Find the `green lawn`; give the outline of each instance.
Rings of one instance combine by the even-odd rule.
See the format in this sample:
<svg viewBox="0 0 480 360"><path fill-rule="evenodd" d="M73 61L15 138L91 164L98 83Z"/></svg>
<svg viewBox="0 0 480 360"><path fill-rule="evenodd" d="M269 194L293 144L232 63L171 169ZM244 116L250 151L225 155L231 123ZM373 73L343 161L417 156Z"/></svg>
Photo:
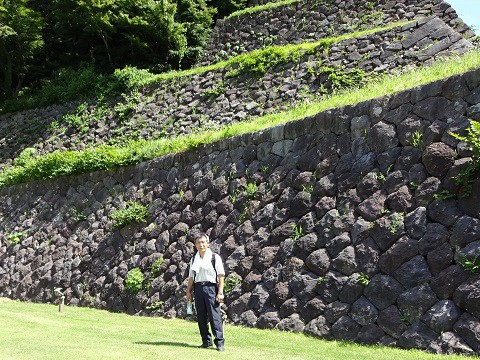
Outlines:
<svg viewBox="0 0 480 360"><path fill-rule="evenodd" d="M459 356L442 356L429 354L418 351L407 351L382 347L366 347L334 341L324 341L298 334L276 331L252 329L226 325L226 353L219 353L212 349L197 349L200 340L196 323L178 319L168 320L160 318L138 317L87 308L73 307L66 307L64 313L59 313L56 305L24 303L0 298L0 359L116 359L207 359L343 359L386 359L390 360L413 359L466 359Z"/></svg>

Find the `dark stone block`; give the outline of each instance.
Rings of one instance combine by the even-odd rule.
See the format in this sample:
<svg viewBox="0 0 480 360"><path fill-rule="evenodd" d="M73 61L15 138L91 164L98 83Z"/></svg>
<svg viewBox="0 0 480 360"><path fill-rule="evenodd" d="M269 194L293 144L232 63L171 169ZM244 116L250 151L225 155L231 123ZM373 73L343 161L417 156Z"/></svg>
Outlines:
<svg viewBox="0 0 480 360"><path fill-rule="evenodd" d="M316 292L317 283L317 279L312 273L311 275L307 274L297 275L292 278L289 283L290 287L295 295L304 303L308 302L310 300L315 296Z"/></svg>
<svg viewBox="0 0 480 360"><path fill-rule="evenodd" d="M418 242L418 247L421 255L427 255L431 251L436 249L448 240L450 234L449 233L448 229L444 226L440 224L436 223L431 223L427 225L427 230L425 234Z"/></svg>
<svg viewBox="0 0 480 360"><path fill-rule="evenodd" d="M263 282L267 287L269 290L273 289L276 285L277 284L282 281L282 277L281 275L282 265L278 262L264 272L262 276Z"/></svg>
<svg viewBox="0 0 480 360"><path fill-rule="evenodd" d="M325 249L320 249L313 252L306 258L305 263L310 270L317 275L324 276L327 272L330 266L330 259Z"/></svg>
<svg viewBox="0 0 480 360"><path fill-rule="evenodd" d="M368 238L355 246L356 255L359 271L371 276L377 273L379 269L378 262L381 253L380 249L372 238Z"/></svg>
<svg viewBox="0 0 480 360"><path fill-rule="evenodd" d="M375 324L369 324L362 327L358 333L357 337L354 341L361 344L372 345L376 345L381 342L381 339L385 336L385 332L381 328Z"/></svg>
<svg viewBox="0 0 480 360"><path fill-rule="evenodd" d="M262 279L262 276L260 272L256 269L252 270L247 276L244 277L242 284L242 288L244 292L251 292L256 286L256 285L260 283Z"/></svg>
<svg viewBox="0 0 480 360"><path fill-rule="evenodd" d="M466 341L470 347L478 352L480 351L480 331L477 330L480 328L480 320L468 313L463 313L453 327L454 331Z"/></svg>
<svg viewBox="0 0 480 360"><path fill-rule="evenodd" d="M369 221L373 221L380 217L387 197L386 191L377 191L370 197L357 206L356 210L359 215Z"/></svg>
<svg viewBox="0 0 480 360"><path fill-rule="evenodd" d="M412 238L419 239L425 234L427 226L427 213L426 208L422 207L417 207L415 210L409 213L405 216L404 221L405 228L407 232Z"/></svg>
<svg viewBox="0 0 480 360"><path fill-rule="evenodd" d="M437 297L431 289L428 284L424 284L413 288L409 289L404 292L400 294L397 300L397 305L400 311L407 317L410 322L412 322L418 319L437 301Z"/></svg>
<svg viewBox="0 0 480 360"><path fill-rule="evenodd" d="M387 150L397 146L398 140L396 130L394 124L388 124L384 122L379 122L372 127L367 139L367 144L376 154L380 154Z"/></svg>
<svg viewBox="0 0 480 360"><path fill-rule="evenodd" d="M430 328L439 333L452 330L455 323L458 319L462 313L457 307L451 300L441 300L432 306L428 312L423 316L421 320L430 327Z"/></svg>
<svg viewBox="0 0 480 360"><path fill-rule="evenodd" d="M387 275L382 275L378 274L373 277L367 287L365 288L364 293L368 300L370 300L378 309L382 310L386 308L395 303L399 295L404 291L404 287L396 280L392 277Z"/></svg>
<svg viewBox="0 0 480 360"><path fill-rule="evenodd" d="M433 353L448 355L453 354L470 355L474 355L473 349L469 347L467 343L458 335L452 332L445 332L441 333L440 337L430 344L430 345L426 350Z"/></svg>
<svg viewBox="0 0 480 360"><path fill-rule="evenodd" d="M417 115L426 120L433 121L440 119L445 119L445 112L450 102L446 99L442 97L430 97L415 104L413 108L413 112Z"/></svg>
<svg viewBox="0 0 480 360"><path fill-rule="evenodd" d="M326 249L331 257L335 257L344 249L349 245L351 244L351 240L349 235L350 234L346 232L344 233L331 239L327 239L325 245Z"/></svg>
<svg viewBox="0 0 480 360"><path fill-rule="evenodd" d="M260 250L260 252L254 259L254 266L262 273L272 266L272 264L276 261L276 257L278 250L278 246L269 246L271 247L266 247Z"/></svg>
<svg viewBox="0 0 480 360"><path fill-rule="evenodd" d="M418 254L418 241L405 236L401 238L384 253L380 256L379 261L379 266L382 271L387 274L391 274L401 265Z"/></svg>
<svg viewBox="0 0 480 360"><path fill-rule="evenodd" d="M358 282L359 275L360 274L356 273L351 275L345 283L339 294L339 300L345 303L352 304L363 294L364 286Z"/></svg>
<svg viewBox="0 0 480 360"><path fill-rule="evenodd" d="M406 213L414 209L415 201L413 197L411 192L407 186L401 186L397 191L390 194L387 198L386 203L389 209L398 212Z"/></svg>
<svg viewBox="0 0 480 360"><path fill-rule="evenodd" d="M448 267L448 266L452 264L453 258L453 253L451 245L449 243L445 243L437 248L429 252L427 256L427 262L431 271L433 275L437 275L441 271Z"/></svg>
<svg viewBox="0 0 480 360"><path fill-rule="evenodd" d="M270 291L270 300L272 304L275 308L280 309L282 305L285 301L291 297L291 292L289 287L288 284L284 283L280 283L276 284L274 288Z"/></svg>
<svg viewBox="0 0 480 360"><path fill-rule="evenodd" d="M309 322L313 319L323 314L326 306L324 302L318 297L316 297L311 300L307 302L303 308L301 309L300 314L303 319L307 324Z"/></svg>
<svg viewBox="0 0 480 360"><path fill-rule="evenodd" d="M436 142L428 146L423 153L422 160L428 172L433 176L439 177L441 178L445 176L449 168L453 165L455 157L455 153L453 149L449 146L445 144L440 142Z"/></svg>
<svg viewBox="0 0 480 360"><path fill-rule="evenodd" d="M363 326L374 323L377 319L378 315L378 311L373 304L369 301L362 295L352 306L350 312L350 317L354 320L359 324Z"/></svg>
<svg viewBox="0 0 480 360"><path fill-rule="evenodd" d="M454 224L456 221L462 214L457 205L457 201L454 199L444 199L446 200L439 199L435 199L428 207L429 217L435 221L440 223L448 227Z"/></svg>
<svg viewBox="0 0 480 360"><path fill-rule="evenodd" d="M429 177L421 184L418 187L415 191L415 197L417 206L421 207L425 207L429 205L434 199L434 195L440 192L441 187L441 183L439 179L435 177Z"/></svg>
<svg viewBox="0 0 480 360"><path fill-rule="evenodd" d="M320 162L321 160L316 148L310 149L307 153L302 155L297 164L298 168L302 171L315 171L317 166Z"/></svg>
<svg viewBox="0 0 480 360"><path fill-rule="evenodd" d="M324 316L319 316L308 323L305 328L304 331L306 334L314 336L319 338L326 339L331 339L332 337L331 332L330 325L326 320Z"/></svg>
<svg viewBox="0 0 480 360"><path fill-rule="evenodd" d="M381 182L376 173L370 172L361 179L357 186L357 194L360 198L364 200L370 197L376 192L381 189Z"/></svg>
<svg viewBox="0 0 480 360"><path fill-rule="evenodd" d="M314 233L310 233L300 238L294 243L293 250L294 254L298 257L304 259L308 257L314 250L318 248L317 243L318 245L318 236ZM305 229L305 226L302 226L302 229ZM304 230L307 232L309 230Z"/></svg>
<svg viewBox="0 0 480 360"><path fill-rule="evenodd" d="M468 273L462 269L460 265L452 265L447 268L443 270L436 276L431 280L431 287L432 289L440 299L447 299L451 298L454 292L468 277Z"/></svg>
<svg viewBox="0 0 480 360"><path fill-rule="evenodd" d="M303 332L305 327L305 325L301 319L300 318L298 314L293 314L288 317L281 320L277 325L277 329L284 331L299 332Z"/></svg>
<svg viewBox="0 0 480 360"><path fill-rule="evenodd" d="M450 238L450 242L452 246L457 246L462 247L472 242L480 239L480 220L472 217L467 216L463 216L458 219L453 228L453 230Z"/></svg>
<svg viewBox="0 0 480 360"><path fill-rule="evenodd" d="M394 272L394 276L401 284L407 288L413 287L429 281L432 277L427 264L425 260L421 255L418 255L405 263Z"/></svg>
<svg viewBox="0 0 480 360"><path fill-rule="evenodd" d="M361 326L348 316L343 316L331 326L331 331L335 338L348 341L354 341L359 333Z"/></svg>
<svg viewBox="0 0 480 360"><path fill-rule="evenodd" d="M383 331L397 339L401 336L401 334L408 328L402 319L402 315L396 306L392 305L379 312L377 320L377 323Z"/></svg>
<svg viewBox="0 0 480 360"><path fill-rule="evenodd" d="M293 314L297 314L301 311L300 310L303 305L301 301L297 298L295 297L288 299L280 306L280 317L285 318Z"/></svg>
<svg viewBox="0 0 480 360"><path fill-rule="evenodd" d="M257 314L261 314L263 312L268 308L272 306L270 302L268 289L265 285L260 283L254 289L251 293L250 300L249 298L248 308L255 310Z"/></svg>
<svg viewBox="0 0 480 360"><path fill-rule="evenodd" d="M420 321L415 321L400 337L398 343L399 346L406 349L426 349L434 341L438 338L438 334L429 328L424 324Z"/></svg>
<svg viewBox="0 0 480 360"><path fill-rule="evenodd" d="M350 275L357 271L358 267L355 252L353 246L348 246L340 252L338 256L332 260L332 267L342 273L346 275Z"/></svg>
<svg viewBox="0 0 480 360"><path fill-rule="evenodd" d="M475 275L471 276L456 289L453 295L453 300L457 306L465 310L474 316L480 319L480 273Z"/></svg>
<svg viewBox="0 0 480 360"><path fill-rule="evenodd" d="M465 79L462 75L457 75L449 78L444 81L443 86L442 95L450 100L454 100L465 97L470 94L470 90Z"/></svg>
<svg viewBox="0 0 480 360"><path fill-rule="evenodd" d="M384 251L388 249L405 233L404 228L404 220L402 214L394 213L376 220L371 230L371 236L382 250Z"/></svg>
<svg viewBox="0 0 480 360"><path fill-rule="evenodd" d="M240 325L247 327L251 327L252 328L256 326L258 318L253 310L247 310L239 316L237 321L233 321L237 324Z"/></svg>
<svg viewBox="0 0 480 360"><path fill-rule="evenodd" d="M273 329L280 321L281 320L278 311L268 311L261 314L258 318L257 323L257 327L261 328L262 329Z"/></svg>
<svg viewBox="0 0 480 360"><path fill-rule="evenodd" d="M341 290L348 279L348 277L341 274L337 272L331 271L324 276L323 281L319 281L318 288L318 293L323 300L330 303L338 299Z"/></svg>

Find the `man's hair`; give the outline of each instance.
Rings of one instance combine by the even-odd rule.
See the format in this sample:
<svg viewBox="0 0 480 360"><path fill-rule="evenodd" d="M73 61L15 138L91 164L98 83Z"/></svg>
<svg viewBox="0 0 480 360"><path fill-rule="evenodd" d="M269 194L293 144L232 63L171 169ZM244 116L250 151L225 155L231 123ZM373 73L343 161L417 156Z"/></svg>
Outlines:
<svg viewBox="0 0 480 360"><path fill-rule="evenodd" d="M209 238L207 234L203 233L198 233L197 235L196 233L195 239L194 237L196 243L196 240L201 238L205 240L208 244L209 242Z"/></svg>

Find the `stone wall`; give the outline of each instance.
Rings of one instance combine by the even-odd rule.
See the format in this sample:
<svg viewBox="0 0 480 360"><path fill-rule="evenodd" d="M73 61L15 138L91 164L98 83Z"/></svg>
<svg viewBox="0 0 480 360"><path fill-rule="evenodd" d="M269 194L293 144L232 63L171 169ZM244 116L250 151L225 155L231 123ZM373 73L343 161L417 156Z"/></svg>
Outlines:
<svg viewBox="0 0 480 360"><path fill-rule="evenodd" d="M334 86L327 72L321 72L325 67L338 69L339 73L347 73L354 69L364 71L363 81L371 75L427 64L440 57L463 53L472 48L472 44L438 18L429 17L402 26L340 41L331 45L326 51L321 45L311 54L306 54L296 62L276 66L268 70L266 74L257 77L249 74L228 78L229 67L176 79L155 85L153 89L144 89L133 111L126 120L110 114L81 125L61 119L67 113L80 113L74 109L77 104L73 103L66 106L53 106L47 109L34 110L0 116L0 145L2 149L0 168L8 164L26 148L36 148L36 155L62 149L79 149L98 144L136 139L148 139L171 136L246 120L252 117L282 110L291 106L292 102L315 98L330 93ZM92 105L85 112L93 112L96 107Z"/></svg>
<svg viewBox="0 0 480 360"><path fill-rule="evenodd" d="M138 314L156 314L168 317L185 317L186 270L194 249L190 236L197 229L210 233L213 248L223 256L228 274L242 281L226 298L229 321L247 326L305 332L322 338L351 340L363 343L423 349L443 353L480 354L480 274L467 272L458 262L462 253L471 258L480 253L480 179L475 180L472 197L447 198L440 195L462 193L451 178L465 167L471 152L449 134L453 131L463 133L472 119L480 120L480 69L468 73L359 104L326 111L310 117L254 133L239 136L196 149L115 170L14 186L0 189L0 295L28 301L50 302L54 287L66 288L66 303ZM126 201L138 201L149 206L149 221L115 230L109 213L124 206ZM146 289L132 295L125 288L126 273L137 266L145 274ZM151 276L151 265L160 257L165 260L158 274ZM422 134L421 142L413 142L415 132Z"/></svg>
<svg viewBox="0 0 480 360"><path fill-rule="evenodd" d="M233 55L248 52L271 45L282 45L317 40L321 38L348 33L364 28L380 26L390 23L433 15L440 18L445 22L467 38L474 35L473 31L461 20L447 2L436 0L417 1L413 0L391 1L383 1L377 0L373 2L365 1L345 0L329 1L308 0L280 6L250 14L218 20L209 42L199 63L203 65L217 62Z"/></svg>

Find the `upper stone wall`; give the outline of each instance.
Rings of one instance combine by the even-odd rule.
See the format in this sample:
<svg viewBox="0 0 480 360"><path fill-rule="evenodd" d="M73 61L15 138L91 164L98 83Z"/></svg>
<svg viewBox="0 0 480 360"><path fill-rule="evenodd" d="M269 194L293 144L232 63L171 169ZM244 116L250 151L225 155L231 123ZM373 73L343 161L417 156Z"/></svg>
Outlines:
<svg viewBox="0 0 480 360"><path fill-rule="evenodd" d="M61 149L81 149L92 145L138 139L148 139L172 136L247 120L253 117L287 109L292 103L320 97L338 86L330 78L331 72L347 78L352 70L364 72L355 81L362 83L372 74L396 71L400 72L403 68L421 66L441 57L461 54L472 48L472 44L438 18L428 17L404 25L366 35L354 37L333 44L327 49L320 45L310 54L306 54L297 61L273 67L261 76L247 73L232 77L227 76L232 68L225 68L163 82L141 92L127 119L122 118L113 111L100 117L94 116L84 124L80 120L72 121L62 116L71 113L79 117L94 113L99 106L93 105L86 109L76 110L75 103L64 106L53 106L47 109L34 110L0 116L0 144L2 148L0 168L8 164L26 148L34 148L38 155Z"/></svg>
<svg viewBox="0 0 480 360"><path fill-rule="evenodd" d="M272 45L294 44L352 32L364 28L375 27L399 21L434 15L440 18L458 32L468 38L474 36L473 31L459 18L454 10L448 3L437 0L414 1L416 0L388 1L379 0L375 1L347 0L327 1L308 0L280 6L241 16L218 20L209 42L199 63L203 65L214 63L236 54L240 54Z"/></svg>
<svg viewBox="0 0 480 360"><path fill-rule="evenodd" d="M425 349L436 353L480 354L480 274L467 272L460 264L461 254L471 259L480 253L480 178L475 179L472 196L449 198L461 190L451 179L469 162L471 150L451 136L451 132L464 133L471 119L480 120L480 69L468 73L351 106L328 110L310 117L131 166L109 171L18 185L0 189L0 295L28 301L50 302L55 287L65 288L66 303L138 314L157 314L167 317L186 317L185 300L187 268L195 247L188 235L198 230L209 232L214 250L220 252L228 272L242 281L225 298L230 322L247 326L305 332L322 338L350 340L362 343ZM126 201L137 201L147 205L150 213L147 222L114 229L110 213L125 206ZM128 271L138 266L145 275L145 289L134 295L124 288ZM152 265L160 256L165 260L158 273L152 273Z"/></svg>

